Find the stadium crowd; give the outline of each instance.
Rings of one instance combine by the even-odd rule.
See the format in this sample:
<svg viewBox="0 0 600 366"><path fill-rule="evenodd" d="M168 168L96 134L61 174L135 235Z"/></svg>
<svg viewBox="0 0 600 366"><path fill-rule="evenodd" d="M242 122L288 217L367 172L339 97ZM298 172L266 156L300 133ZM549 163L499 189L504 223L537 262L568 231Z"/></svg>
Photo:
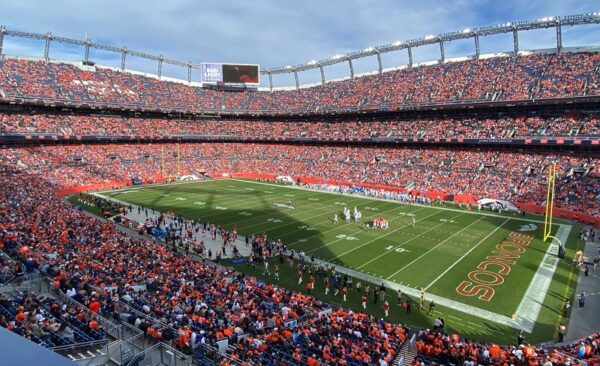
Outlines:
<svg viewBox="0 0 600 366"><path fill-rule="evenodd" d="M79 211L55 195L62 184L79 184L98 179L119 179L131 174L140 174L157 165L130 161L132 154L156 154L167 146L137 145L116 149L112 146L60 147L3 150L0 180L0 248L31 267L36 268L53 279L54 285L85 306L93 313L120 319L140 328L150 337L167 342L188 353L195 343L215 344L216 340L227 339L237 347L228 351L231 357L247 364L280 365L302 364L313 365L390 365L409 334L405 327L349 309L333 309L309 294L295 293L204 261L196 261L160 245L137 238L119 230L112 224L102 222ZM57 304L33 297L11 299L1 298L0 305L7 310L0 320L1 324L42 343L49 340L58 344L70 336L73 324L77 325L77 334L85 332L102 336L102 331L92 317L86 318L78 308L59 308ZM419 352L428 357L446 357L452 359L489 357L488 364L496 364L492 356L486 356L486 346L460 339L457 335L444 336L424 331L419 334ZM273 169L273 160L285 166L284 150L274 145L256 145L244 155L235 144L225 153L241 160L241 165L261 169ZM519 360L542 361L552 356L530 347L535 353L516 347L490 346L489 352L497 352L508 361L523 365ZM182 145L183 153L190 163L199 152L201 158L216 158L225 145ZM500 158L495 152L478 156L483 161L510 164L510 157ZM357 151L344 149L358 164L370 161ZM570 157L561 163L561 174L569 167L583 162ZM74 166L67 162L72 156L81 156L87 163ZM332 157L336 148L320 148L317 154ZM118 155L117 163L111 162L106 153ZM374 149L381 156L396 152ZM218 163L231 168L236 165L230 161ZM262 159L265 149L271 153L270 158ZM478 166L474 161L467 161L466 166ZM45 318L54 318L55 325ZM418 150L409 150L411 156Z"/></svg>
<svg viewBox="0 0 600 366"><path fill-rule="evenodd" d="M56 146L0 150L0 156L12 166L35 172L58 184L69 186L125 181L138 177L151 181L163 176L233 173L250 173L303 176L309 171L312 177L324 180L385 185L416 194L439 192L447 194L470 194L477 198L495 198L540 204L545 200L546 168L550 163L558 162L557 206L596 216L600 214L599 201L598 169L600 163L597 158L554 154L533 154L512 152L445 149L360 147L302 146L267 144L230 144L202 143L198 144L147 144Z"/></svg>
<svg viewBox="0 0 600 366"><path fill-rule="evenodd" d="M24 337L47 347L64 346L77 343L90 342L106 339L106 335L93 313L83 311L83 308L72 305L61 304L54 300L31 293L13 298L0 293L0 325ZM94 303L98 302L94 298Z"/></svg>
<svg viewBox="0 0 600 366"><path fill-rule="evenodd" d="M237 347L229 352L230 356L246 363L366 365L371 364L390 365L408 335L407 328L348 309L330 309L328 305L309 295L291 292L206 262L194 261L157 244L149 243L118 230L112 225L83 214L58 198L54 193L66 180L74 183L102 172L101 164L88 171L91 165L75 167L81 174L76 176L67 165L61 167L59 155L65 153L64 148L49 148L57 151L20 151L19 164L12 164L10 159L3 159L0 180L0 248L52 277L56 287L61 289L95 313L120 319L140 328L150 337L167 342L184 351L199 342L214 344L217 340L227 338ZM0 324L41 343L67 339L75 332L81 338L85 332L102 337L98 324L75 307L62 308L41 298L32 297L15 299L0 298L0 306L11 311L0 318ZM538 361L550 360L558 364L567 364L559 355L534 347L483 345L462 339L456 334L444 335L422 330L418 335L418 353L436 359L485 361L494 364L494 357L518 364L523 360ZM73 148L91 159L102 156L110 147ZM593 357L597 352L597 339L591 338L584 349L585 357ZM59 175L48 174L50 161L58 164ZM186 146L186 153L196 153L199 146ZM126 171L107 169L103 174L121 174ZM572 158L561 166L563 170L578 160ZM578 345L563 351L580 353ZM489 152L483 161L492 161L495 155ZM81 152L86 149L95 151L95 155ZM133 173L137 173L135 166L128 166ZM72 330L71 323L77 324L78 330ZM117 178L100 174L104 178Z"/></svg>
<svg viewBox="0 0 600 366"><path fill-rule="evenodd" d="M427 365L432 364L479 365L594 365L600 362L600 350L598 346L598 336L595 334L575 344L553 348L531 345L524 343L521 335L518 336L517 343L511 346L507 347L491 343L482 343L465 339L454 333L450 334L439 331L433 331L428 329L419 331L417 338L417 357L416 362Z"/></svg>
<svg viewBox="0 0 600 366"><path fill-rule="evenodd" d="M144 106L154 109L191 111L221 111L225 110L246 111L314 111L367 108L389 109L396 105L420 105L430 103L452 103L458 101L501 100L507 101L540 98L573 97L598 94L599 88L599 71L600 53L579 52L555 54L533 53L512 57L494 57L399 69L383 73L358 77L354 79L328 83L323 86L272 92L227 92L191 86L185 82L166 81L152 76L98 67L10 58L0 61L0 88L5 96L93 104L136 107Z"/></svg>
<svg viewBox="0 0 600 366"><path fill-rule="evenodd" d="M254 121L202 120L126 117L115 115L99 115L45 114L35 113L0 114L0 133L23 133L27 134L44 133L63 135L130 136L175 136L196 135L248 139L282 139L307 138L318 139L411 138L417 137L428 138L518 138L539 136L546 137L585 137L600 136L600 124L597 118L586 115L569 115L541 117L459 118L422 118L403 120L384 120L354 119L339 121Z"/></svg>
<svg viewBox="0 0 600 366"><path fill-rule="evenodd" d="M403 327L376 320L363 314L341 309L324 315L318 321L314 315L330 307L312 296L291 292L205 262L194 261L169 249L123 233L110 224L101 222L78 211L55 195L56 185L29 171L18 172L4 166L1 178L0 197L0 241L3 250L33 264L38 269L52 278L55 285L97 314L120 318L142 328L148 336L170 343L183 350L189 350L193 342L213 343L218 339L228 338L235 344L243 333L256 341L246 344L247 354L234 356L267 363L269 355L276 354L307 363L309 358L314 357L328 364L366 365L379 358L391 360L405 339ZM27 299L0 299L0 303L13 311L0 319L1 323L11 329L32 328L30 318L36 317L38 301L32 297L33 304ZM278 331L284 332L287 321L295 321L298 326L295 337L289 337L285 346L275 339ZM154 324L132 314L131 308L158 321ZM317 339L321 351L316 357L314 346ZM43 330L34 340L41 340L46 335ZM347 334L350 328L364 335ZM335 334L327 325L330 321L334 326ZM97 327L91 318L89 327ZM51 313L56 305L49 303ZM63 319L59 312L55 317ZM365 346L367 340L374 342Z"/></svg>

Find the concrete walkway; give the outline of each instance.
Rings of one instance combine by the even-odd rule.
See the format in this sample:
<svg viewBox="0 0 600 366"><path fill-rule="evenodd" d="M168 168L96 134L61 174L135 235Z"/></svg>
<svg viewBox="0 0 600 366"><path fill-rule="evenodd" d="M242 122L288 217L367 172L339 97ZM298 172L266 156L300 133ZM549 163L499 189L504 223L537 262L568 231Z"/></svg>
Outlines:
<svg viewBox="0 0 600 366"><path fill-rule="evenodd" d="M133 204L132 204L99 194L92 194L109 201L113 201L125 206L131 206L132 210L125 215L129 219L142 224L149 218L154 220L156 222L161 213L155 210L153 214L152 209L148 209L148 215L146 215L145 210L141 210L138 214L138 206ZM217 252L221 251L221 247L223 241L220 235L217 235L216 241L212 239L212 235L208 233L202 234L202 228L197 233L193 230L193 237L198 242L204 241L205 253L210 249L212 253L212 259L214 259ZM246 257L250 255L251 249L251 245L246 246L245 241L245 237L239 237L235 244L241 256ZM228 243L226 250L227 250L226 255L223 255L222 258L233 258L233 246ZM177 224L177 220L169 218L165 215L165 222L164 226L168 226L171 224ZM185 234L185 228L182 233Z"/></svg>
<svg viewBox="0 0 600 366"><path fill-rule="evenodd" d="M594 241L587 241L583 250L589 267L589 275L585 277L583 267L580 271L575 300L572 305L572 310L565 341L574 341L587 336L600 330L600 265L594 272L593 267L593 259L598 256L598 249L600 246L600 241L597 236ZM587 295L584 308L580 308L578 302L578 298L582 291L585 291Z"/></svg>

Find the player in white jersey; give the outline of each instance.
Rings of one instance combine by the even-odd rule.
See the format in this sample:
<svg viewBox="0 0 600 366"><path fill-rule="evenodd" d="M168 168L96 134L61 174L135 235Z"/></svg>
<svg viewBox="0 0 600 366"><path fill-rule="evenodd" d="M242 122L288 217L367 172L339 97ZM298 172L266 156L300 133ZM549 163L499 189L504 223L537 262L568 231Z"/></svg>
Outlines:
<svg viewBox="0 0 600 366"><path fill-rule="evenodd" d="M415 228L416 228L416 220L414 216L412 216L412 227Z"/></svg>
<svg viewBox="0 0 600 366"><path fill-rule="evenodd" d="M334 215L333 221L336 225L338 222L338 216L336 212Z"/></svg>

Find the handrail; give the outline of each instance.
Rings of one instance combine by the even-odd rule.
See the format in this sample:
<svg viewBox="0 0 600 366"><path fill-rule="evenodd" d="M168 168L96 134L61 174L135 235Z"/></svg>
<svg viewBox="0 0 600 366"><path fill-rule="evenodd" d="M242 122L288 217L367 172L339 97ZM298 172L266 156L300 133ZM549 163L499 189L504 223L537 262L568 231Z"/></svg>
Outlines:
<svg viewBox="0 0 600 366"><path fill-rule="evenodd" d="M102 339L104 340L100 340L85 342L83 342L71 344L52 347L48 348L49 349L56 352L65 349L71 350L78 347L94 347L102 345L106 345L109 343L107 339Z"/></svg>
<svg viewBox="0 0 600 366"><path fill-rule="evenodd" d="M155 352L161 352L165 351L171 353L177 361L176 361L175 365L192 365L192 357L186 355L177 350L170 346L162 342L160 342L150 347L137 355L130 360L126 366L135 365L142 359ZM163 364L162 359L160 364ZM152 363L149 365L154 366Z"/></svg>
<svg viewBox="0 0 600 366"><path fill-rule="evenodd" d="M576 96L545 98L532 98L512 100L495 101L483 98L469 99L458 99L435 101L386 103L372 104L365 104L358 106L311 106L302 108L286 109L256 109L222 108L223 106L212 108L202 108L196 103L188 103L182 107L151 104L109 102L93 100L73 100L64 98L38 97L8 94L0 99L7 102L28 104L26 103L47 105L62 104L87 107L86 106L102 107L123 110L130 110L146 112L154 112L190 114L200 113L204 114L233 116L240 115L290 115L347 113L363 111L368 112L384 112L417 110L427 107L439 107L461 105L477 106L490 104L495 105L522 103L545 103L555 101L583 101L594 99L597 95Z"/></svg>
<svg viewBox="0 0 600 366"><path fill-rule="evenodd" d="M120 325L115 324L102 316L91 311L84 305L78 302L65 294L60 290L56 290L58 297L62 300L68 302L84 311L87 315L95 318L102 326L106 333L117 339L120 339L122 334Z"/></svg>

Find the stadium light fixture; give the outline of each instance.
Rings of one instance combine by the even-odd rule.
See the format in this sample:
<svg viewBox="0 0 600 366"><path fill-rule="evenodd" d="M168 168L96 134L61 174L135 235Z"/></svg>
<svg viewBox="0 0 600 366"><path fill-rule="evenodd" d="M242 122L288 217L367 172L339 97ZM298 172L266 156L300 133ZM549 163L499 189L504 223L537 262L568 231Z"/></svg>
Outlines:
<svg viewBox="0 0 600 366"><path fill-rule="evenodd" d="M365 48L363 51L366 52L370 52L374 50L374 48L370 46L370 47Z"/></svg>
<svg viewBox="0 0 600 366"><path fill-rule="evenodd" d="M285 67L286 69L290 69L294 67L291 65L286 65Z"/></svg>
<svg viewBox="0 0 600 366"><path fill-rule="evenodd" d="M403 44L405 42L400 41L396 41L392 44L395 46L399 46Z"/></svg>
<svg viewBox="0 0 600 366"><path fill-rule="evenodd" d="M307 62L307 65L315 65L319 62L316 60L311 60Z"/></svg>
<svg viewBox="0 0 600 366"><path fill-rule="evenodd" d="M435 36L433 35L428 35L423 38L426 40L430 40L435 38Z"/></svg>
<svg viewBox="0 0 600 366"><path fill-rule="evenodd" d="M467 34L465 33L470 33L471 31L471 29L470 28L466 28L461 32L463 33Z"/></svg>
<svg viewBox="0 0 600 366"><path fill-rule="evenodd" d="M336 60L341 59L343 56L344 55L338 54L331 57L333 58L331 59Z"/></svg>

